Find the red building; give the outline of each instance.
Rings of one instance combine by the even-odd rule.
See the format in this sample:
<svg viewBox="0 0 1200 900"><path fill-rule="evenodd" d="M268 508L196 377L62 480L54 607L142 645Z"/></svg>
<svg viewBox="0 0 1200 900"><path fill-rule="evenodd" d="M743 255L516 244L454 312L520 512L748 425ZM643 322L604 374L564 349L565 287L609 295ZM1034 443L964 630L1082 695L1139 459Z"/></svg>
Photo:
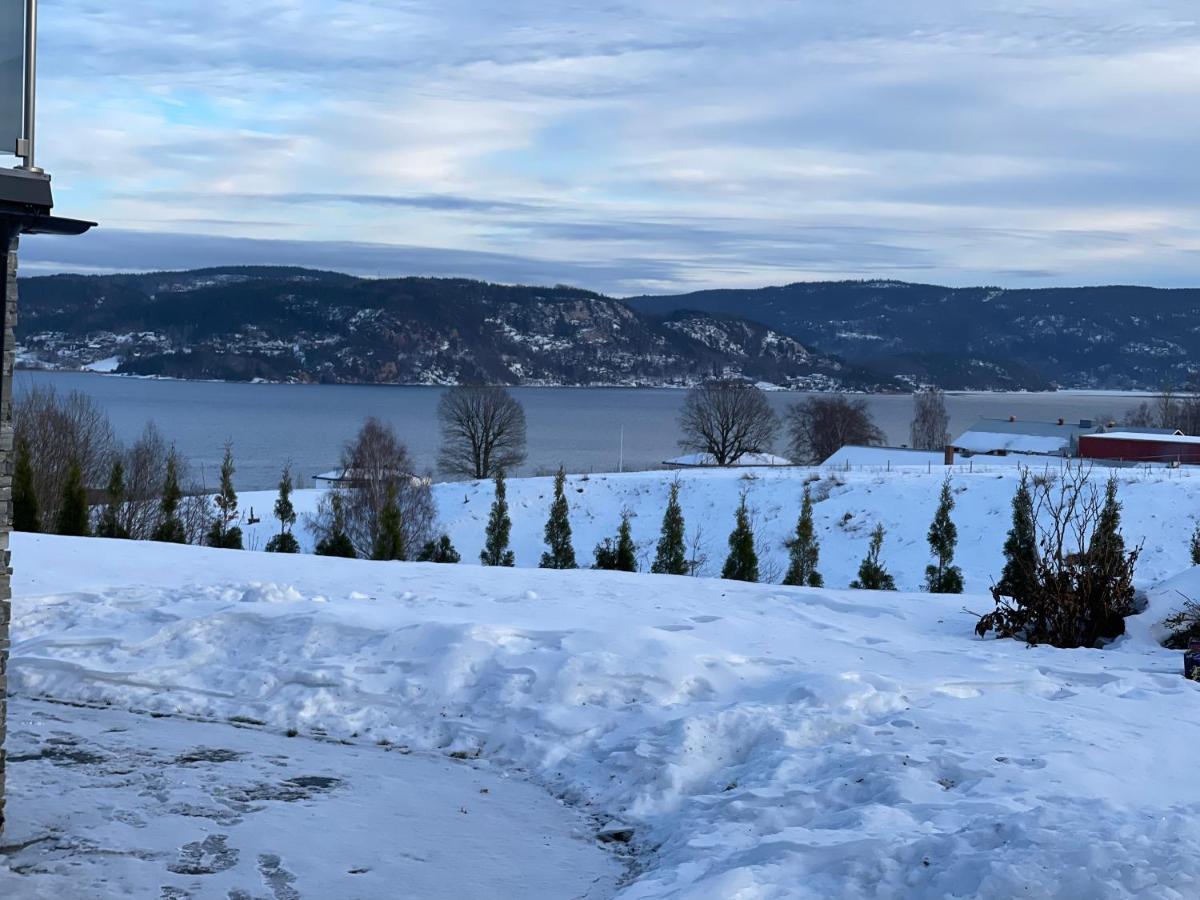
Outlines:
<svg viewBox="0 0 1200 900"><path fill-rule="evenodd" d="M1154 434L1116 431L1100 434L1081 436L1078 440L1078 457L1088 459L1146 463L1200 465L1200 437L1177 434Z"/></svg>

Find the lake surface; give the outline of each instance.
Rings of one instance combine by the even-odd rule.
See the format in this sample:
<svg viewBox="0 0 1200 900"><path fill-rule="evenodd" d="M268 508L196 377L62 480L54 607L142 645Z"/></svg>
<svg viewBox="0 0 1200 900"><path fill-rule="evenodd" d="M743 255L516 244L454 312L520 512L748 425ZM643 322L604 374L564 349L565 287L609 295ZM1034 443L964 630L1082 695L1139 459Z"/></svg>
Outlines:
<svg viewBox="0 0 1200 900"><path fill-rule="evenodd" d="M17 395L35 384L53 385L59 391L79 390L89 395L107 412L121 441L132 442L150 419L174 442L209 486L215 484L225 440L233 441L239 489L249 490L273 488L283 464L290 460L302 485L314 475L335 467L342 447L367 416L376 416L396 427L421 470L435 468L439 437L436 410L443 388L397 386L244 384L147 380L91 374L18 371L15 377ZM625 470L659 468L663 460L679 454L677 416L686 394L683 390L607 388L513 388L512 393L525 407L528 426L528 461L518 475L549 471L562 464L571 472L616 471L623 461ZM946 396L952 434L965 429L980 417L1017 417L1044 421L1118 418L1145 396L1119 393L1064 392L953 394ZM881 395L868 398L875 420L895 446L907 442L913 401L906 395ZM767 396L779 414L806 395L781 391ZM787 453L783 438L776 450Z"/></svg>

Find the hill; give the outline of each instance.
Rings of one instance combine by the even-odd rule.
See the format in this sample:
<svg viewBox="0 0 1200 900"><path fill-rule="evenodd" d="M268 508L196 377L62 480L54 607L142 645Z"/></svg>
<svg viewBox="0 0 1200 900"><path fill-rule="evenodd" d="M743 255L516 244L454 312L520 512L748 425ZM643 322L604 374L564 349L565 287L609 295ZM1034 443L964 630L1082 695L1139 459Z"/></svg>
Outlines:
<svg viewBox="0 0 1200 900"><path fill-rule="evenodd" d="M1194 381L1195 360L1200 354L1200 290L1119 286L1045 289L953 288L893 281L804 282L750 290L713 290L670 296L642 296L627 301L638 311L671 316L685 309L714 315L735 314L759 322L794 339L875 371L953 389L1038 389L1053 385L1066 388L1159 389L1165 384L1188 385Z"/></svg>
<svg viewBox="0 0 1200 900"><path fill-rule="evenodd" d="M681 312L657 317L638 312L624 302L577 288L508 286L461 279L407 278L373 280L307 269L242 267L163 273L98 276L59 275L22 280L18 341L22 365L96 369L127 374L199 379L386 384L438 384L475 381L537 385L624 385L689 384L713 375L735 375L800 388L898 388L892 379L852 367L759 324L727 314Z"/></svg>

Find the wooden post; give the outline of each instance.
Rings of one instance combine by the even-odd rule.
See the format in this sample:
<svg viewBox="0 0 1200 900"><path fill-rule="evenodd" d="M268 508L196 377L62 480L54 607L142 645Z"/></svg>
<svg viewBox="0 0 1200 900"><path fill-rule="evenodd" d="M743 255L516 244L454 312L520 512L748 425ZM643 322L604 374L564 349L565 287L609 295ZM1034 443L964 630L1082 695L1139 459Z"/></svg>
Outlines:
<svg viewBox="0 0 1200 900"><path fill-rule="evenodd" d="M17 254L19 229L16 223L0 218L0 255L3 261L4 283L4 300L0 310L2 316L3 354L0 360L0 832L4 826L7 696L7 671L10 639L11 599L11 553L9 546L12 517L11 507L13 426L12 417L13 374L15 359L15 329L17 297Z"/></svg>

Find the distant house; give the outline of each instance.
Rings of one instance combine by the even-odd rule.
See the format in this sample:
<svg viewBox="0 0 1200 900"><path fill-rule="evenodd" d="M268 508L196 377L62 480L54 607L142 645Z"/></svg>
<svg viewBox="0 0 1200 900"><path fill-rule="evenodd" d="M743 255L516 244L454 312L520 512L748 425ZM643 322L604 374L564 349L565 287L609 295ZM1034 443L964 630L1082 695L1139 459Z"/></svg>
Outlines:
<svg viewBox="0 0 1200 900"><path fill-rule="evenodd" d="M1084 436L1100 433L1104 427L1090 420L1082 420L1077 423L1066 423L1062 418L1055 422L1022 421L1011 417L1007 419L981 419L951 442L954 451L967 455L982 455L1003 456L1015 453L1039 456L1057 456L1064 457L1076 455L1079 439Z"/></svg>
<svg viewBox="0 0 1200 900"><path fill-rule="evenodd" d="M783 457L768 453L747 453L739 457L731 463L729 467L762 467L789 466L793 465L792 461ZM711 454L689 454L663 461L663 465L669 468L694 468L717 467L717 463Z"/></svg>
<svg viewBox="0 0 1200 900"><path fill-rule="evenodd" d="M1200 465L1200 437L1184 435L1180 432L1145 429L1124 429L1100 434L1080 437L1078 455L1087 459L1122 462L1192 465Z"/></svg>

